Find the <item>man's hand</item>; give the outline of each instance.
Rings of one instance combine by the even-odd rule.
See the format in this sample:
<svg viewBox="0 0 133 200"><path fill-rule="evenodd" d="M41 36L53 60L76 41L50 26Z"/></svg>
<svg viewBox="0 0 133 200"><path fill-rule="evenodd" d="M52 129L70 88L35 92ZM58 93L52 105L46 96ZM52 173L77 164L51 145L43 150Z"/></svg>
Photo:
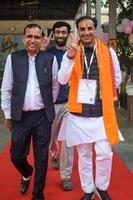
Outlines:
<svg viewBox="0 0 133 200"><path fill-rule="evenodd" d="M67 54L68 58L73 59L75 58L77 51L77 46L79 41L79 37L77 37L75 38L72 34L71 36L71 41L67 48Z"/></svg>
<svg viewBox="0 0 133 200"><path fill-rule="evenodd" d="M50 42L50 40L52 36L53 32L51 31L50 35L47 37L48 36L44 36L41 46L41 48L39 49L46 51Z"/></svg>
<svg viewBox="0 0 133 200"><path fill-rule="evenodd" d="M77 45L73 43L74 44L72 44L68 47L67 48L67 55L69 59L74 59L76 55L77 51L77 47L76 49Z"/></svg>
<svg viewBox="0 0 133 200"><path fill-rule="evenodd" d="M12 119L5 119L4 122L4 126L10 130L12 129Z"/></svg>
<svg viewBox="0 0 133 200"><path fill-rule="evenodd" d="M49 40L50 41L48 37L45 36L43 39L43 41L42 41L40 50L44 50L43 51L47 50L49 44Z"/></svg>

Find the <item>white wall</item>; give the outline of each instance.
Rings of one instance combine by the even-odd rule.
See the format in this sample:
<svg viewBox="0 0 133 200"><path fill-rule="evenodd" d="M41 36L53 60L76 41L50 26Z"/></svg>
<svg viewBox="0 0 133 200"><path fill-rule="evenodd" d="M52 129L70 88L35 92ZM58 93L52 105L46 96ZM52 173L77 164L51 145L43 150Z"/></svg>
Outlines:
<svg viewBox="0 0 133 200"><path fill-rule="evenodd" d="M29 21L14 21L10 20L12 21L0 21L0 34L22 34L23 32L24 27L28 24L31 23L35 23L39 24L43 29L45 33L45 30L48 28L52 28L53 24L57 21L61 21L59 20L54 21L52 20L53 21L47 20L42 20L38 21L40 20L33 21L35 20ZM74 21L70 20L66 21L71 25L72 29L73 32L74 29Z"/></svg>

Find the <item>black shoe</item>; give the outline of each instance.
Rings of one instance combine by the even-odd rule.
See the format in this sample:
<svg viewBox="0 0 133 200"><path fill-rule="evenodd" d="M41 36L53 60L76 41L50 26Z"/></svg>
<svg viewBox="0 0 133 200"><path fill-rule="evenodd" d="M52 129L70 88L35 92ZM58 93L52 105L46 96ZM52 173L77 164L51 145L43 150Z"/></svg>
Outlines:
<svg viewBox="0 0 133 200"><path fill-rule="evenodd" d="M25 179L24 181L22 177L20 185L20 191L22 194L26 193L27 189L28 190L30 183L30 179L25 181Z"/></svg>
<svg viewBox="0 0 133 200"><path fill-rule="evenodd" d="M33 168L31 165L31 169L30 176L29 180L24 180L22 176L22 178L20 184L20 193L22 194L26 193L27 189L28 190L30 183L31 176L33 172Z"/></svg>
<svg viewBox="0 0 133 200"><path fill-rule="evenodd" d="M85 193L84 196L80 199L83 200L90 200L94 199L95 195L94 196L94 192L90 193Z"/></svg>
<svg viewBox="0 0 133 200"><path fill-rule="evenodd" d="M98 189L99 188L96 188L96 192L100 200L111 200L111 199L107 191L103 191Z"/></svg>

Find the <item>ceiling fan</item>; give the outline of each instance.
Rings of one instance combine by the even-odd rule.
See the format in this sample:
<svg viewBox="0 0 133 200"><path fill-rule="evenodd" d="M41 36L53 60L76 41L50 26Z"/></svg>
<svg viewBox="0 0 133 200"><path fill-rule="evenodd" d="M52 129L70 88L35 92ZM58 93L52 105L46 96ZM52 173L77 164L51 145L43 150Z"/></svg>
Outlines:
<svg viewBox="0 0 133 200"><path fill-rule="evenodd" d="M27 1L21 0L20 6L31 5L36 5L41 3L37 0L33 1Z"/></svg>

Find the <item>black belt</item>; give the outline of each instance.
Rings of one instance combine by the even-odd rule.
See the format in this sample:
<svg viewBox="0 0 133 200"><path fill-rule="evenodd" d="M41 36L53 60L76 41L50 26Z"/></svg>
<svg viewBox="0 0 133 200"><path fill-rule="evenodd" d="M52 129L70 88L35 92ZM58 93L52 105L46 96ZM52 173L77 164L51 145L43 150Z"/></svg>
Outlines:
<svg viewBox="0 0 133 200"><path fill-rule="evenodd" d="M45 111L45 108L41 108L43 109L35 110L22 111L22 113L30 113L43 112Z"/></svg>

